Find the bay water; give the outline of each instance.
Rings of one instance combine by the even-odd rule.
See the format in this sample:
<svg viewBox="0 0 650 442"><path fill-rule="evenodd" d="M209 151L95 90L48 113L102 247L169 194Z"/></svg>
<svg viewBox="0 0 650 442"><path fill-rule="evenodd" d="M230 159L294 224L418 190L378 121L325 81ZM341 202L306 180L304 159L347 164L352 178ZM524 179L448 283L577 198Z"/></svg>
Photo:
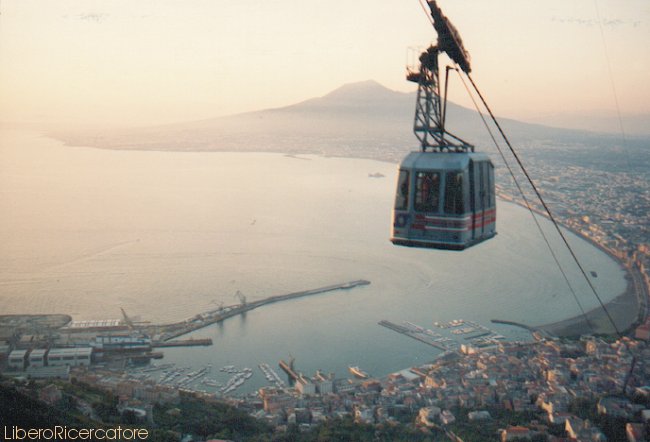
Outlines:
<svg viewBox="0 0 650 442"><path fill-rule="evenodd" d="M360 279L371 281L371 285L272 304L193 333L195 337L212 337L212 347L165 349L165 361L198 367L208 364L254 367L264 361L275 367L279 359L295 357L297 367L308 375L319 369L345 377L348 365L358 365L376 377L430 360L440 351L378 325L379 320L408 321L432 329L432 322L463 318L481 323L512 339L529 339L527 332L488 323L495 317L539 326L581 313L533 222L529 211L498 200L497 237L463 252L413 249L394 246L388 241L396 164L362 159L259 153L126 151L67 146L36 133L4 130L0 134L0 314L67 313L77 320L120 318L120 306L132 317L154 322L173 322L225 305L238 303L237 291L251 300ZM586 269L599 275L592 280L603 300L612 300L625 289L624 273L614 260L584 240L570 234L570 239ZM598 305L546 220L541 219L585 311ZM258 370L246 390L266 384Z"/></svg>

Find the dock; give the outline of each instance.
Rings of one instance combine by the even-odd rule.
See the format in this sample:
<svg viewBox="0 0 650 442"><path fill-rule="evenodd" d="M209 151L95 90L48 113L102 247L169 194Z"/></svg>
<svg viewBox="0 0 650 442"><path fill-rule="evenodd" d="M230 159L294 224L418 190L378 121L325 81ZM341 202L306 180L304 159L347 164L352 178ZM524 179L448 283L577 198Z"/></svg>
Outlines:
<svg viewBox="0 0 650 442"><path fill-rule="evenodd" d="M439 341L440 337L429 333L421 327L406 322L405 325L399 325L386 320L381 320L378 324L419 341L443 351L450 350L451 348L443 342Z"/></svg>
<svg viewBox="0 0 650 442"><path fill-rule="evenodd" d="M204 339L194 339L178 340L158 341L152 342L152 347L156 348L161 347L177 347L200 346L210 346L213 342L211 338L206 338Z"/></svg>
<svg viewBox="0 0 650 442"><path fill-rule="evenodd" d="M493 332L489 330L485 330L487 331L482 331L477 334L467 335L469 336L464 336L463 339L468 340L473 340L482 337L493 335Z"/></svg>
<svg viewBox="0 0 650 442"><path fill-rule="evenodd" d="M474 346L482 348L497 345L500 340L505 338L494 331L476 322L462 319L458 319L442 324L435 322L434 326L450 334L450 336L445 336L431 330L410 322L406 321L400 324L396 324L387 320L382 320L378 324L397 332L444 351L452 351L462 347L464 341Z"/></svg>
<svg viewBox="0 0 650 442"><path fill-rule="evenodd" d="M285 382L281 379L277 372L276 372L266 363L262 363L258 365L258 366L263 373L267 381L274 383L276 387L281 388L285 386Z"/></svg>

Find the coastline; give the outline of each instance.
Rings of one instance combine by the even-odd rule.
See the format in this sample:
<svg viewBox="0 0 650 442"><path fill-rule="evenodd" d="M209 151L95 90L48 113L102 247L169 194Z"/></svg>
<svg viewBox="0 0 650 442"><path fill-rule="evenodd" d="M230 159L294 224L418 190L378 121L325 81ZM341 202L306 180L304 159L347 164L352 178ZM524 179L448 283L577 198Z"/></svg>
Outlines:
<svg viewBox="0 0 650 442"><path fill-rule="evenodd" d="M596 241L558 220L561 226L605 253L618 264L625 273L626 286L625 290L613 299L603 304L610 316L600 306L588 311L584 315L577 315L560 321L539 325L534 327L558 337L574 337L593 334L611 335L616 334L616 330L623 334L644 320L646 315L645 307L642 308L636 288L633 274L635 270L631 268L612 251ZM528 209L523 203L508 196L504 198L498 195L503 201L512 203ZM548 215L535 208L531 208L536 214L549 219ZM616 325L616 329L611 322L612 320Z"/></svg>
<svg viewBox="0 0 650 442"><path fill-rule="evenodd" d="M645 307L638 297L644 295L642 287L638 289L642 292L638 294L632 273L636 270L631 268L614 253L591 238L584 235L580 232L560 222L563 227L603 251L611 258L616 261L625 273L626 287L624 291L605 304L619 331L628 330L637 323L639 319L645 317ZM574 316L563 320L536 326L538 328L558 336L576 336L584 334L613 334L615 331L605 313L600 306L586 313L587 320L581 315ZM331 156L346 158L370 159L362 155L349 154L352 152L341 152ZM507 195L498 195L503 201L513 203L527 209L523 203ZM91 142L82 146L110 150L125 150L120 148L103 146ZM72 145L63 138L50 133L40 133L44 136L62 142L66 145ZM174 149L145 148L136 149L143 150L188 152ZM300 155L300 152L283 151L279 150L272 152L291 156ZM396 163L394 159L384 158L370 158L378 161ZM535 208L531 208L535 213L549 219L547 215ZM309 154L327 157L323 152L304 152ZM224 149L230 152L241 152L241 150L233 149ZM253 149L249 152L260 151Z"/></svg>
<svg viewBox="0 0 650 442"><path fill-rule="evenodd" d="M585 318L581 315L573 317L560 321L535 327L559 337L574 337L591 334L601 334L612 335L617 333L604 311L601 307L597 307L585 313ZM623 333L637 324L639 316L639 305L632 281L628 271L625 276L627 283L627 287L624 292L605 304L611 318L616 324L618 330Z"/></svg>

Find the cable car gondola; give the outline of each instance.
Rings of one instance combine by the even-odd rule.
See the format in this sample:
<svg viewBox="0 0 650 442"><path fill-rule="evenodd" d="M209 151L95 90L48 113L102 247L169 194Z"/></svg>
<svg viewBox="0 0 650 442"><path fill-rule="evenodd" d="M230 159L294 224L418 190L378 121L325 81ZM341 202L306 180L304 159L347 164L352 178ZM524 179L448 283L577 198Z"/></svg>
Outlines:
<svg viewBox="0 0 650 442"><path fill-rule="evenodd" d="M402 162L399 167L397 190L393 215L393 232L391 240L394 244L409 246L461 250L494 236L496 213L494 187L494 169L489 157L482 153L471 153L411 152Z"/></svg>
<svg viewBox="0 0 650 442"><path fill-rule="evenodd" d="M446 52L466 74L470 71L469 57L456 30L432 0L429 4L435 28L438 33L438 44L430 47L419 56L419 70L407 69L407 80L418 83L414 131L421 145L421 151L408 154L399 165L393 219L392 242L397 245L443 249L462 250L494 236L496 216L494 177L494 166L486 154L474 152L474 146L445 130L446 94L441 100L438 61L439 52ZM450 68L446 70L446 86Z"/></svg>

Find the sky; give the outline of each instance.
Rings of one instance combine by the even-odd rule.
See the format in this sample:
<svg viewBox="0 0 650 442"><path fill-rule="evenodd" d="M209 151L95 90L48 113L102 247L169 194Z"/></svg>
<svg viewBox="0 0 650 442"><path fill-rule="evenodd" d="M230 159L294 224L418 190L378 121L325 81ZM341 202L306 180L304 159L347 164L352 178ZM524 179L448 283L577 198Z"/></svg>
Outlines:
<svg viewBox="0 0 650 442"><path fill-rule="evenodd" d="M288 105L325 94L346 83L373 79L393 90L414 91L416 86L403 78L409 47L426 46L435 40L435 33L417 0L335 0L321 1L287 0L0 0L0 117L1 121L76 125L101 124L134 126L188 121ZM526 121L569 125L587 118L587 126L604 118L650 116L650 0L439 0L440 6L459 31L472 58L473 77L497 114ZM451 82L450 100L472 106L458 79Z"/></svg>

